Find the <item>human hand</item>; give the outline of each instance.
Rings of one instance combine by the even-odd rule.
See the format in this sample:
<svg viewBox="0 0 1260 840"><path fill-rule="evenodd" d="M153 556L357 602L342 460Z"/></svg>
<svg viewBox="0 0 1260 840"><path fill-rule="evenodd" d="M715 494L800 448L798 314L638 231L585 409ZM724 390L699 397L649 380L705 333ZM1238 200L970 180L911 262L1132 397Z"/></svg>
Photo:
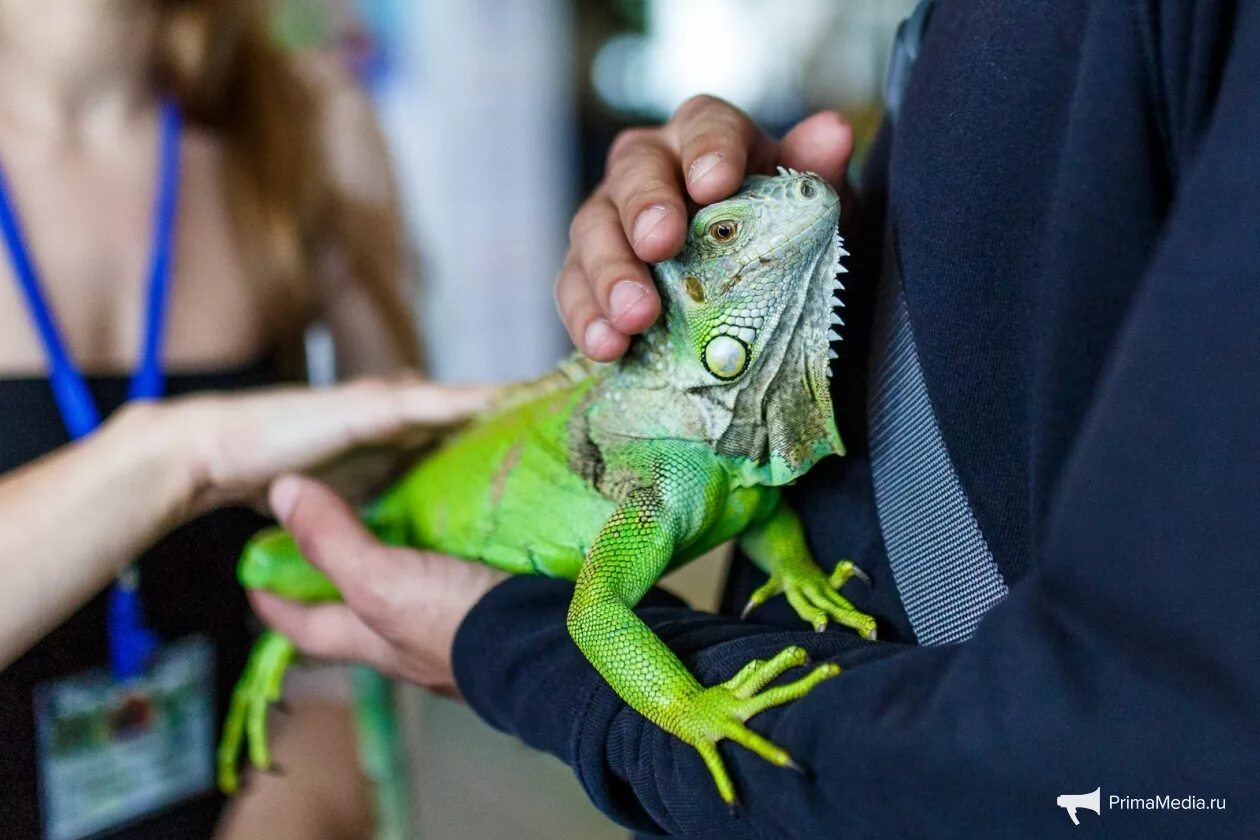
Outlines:
<svg viewBox="0 0 1260 840"><path fill-rule="evenodd" d="M647 328L659 315L660 301L645 263L659 262L674 256L684 244L687 227L687 199L704 206L728 197L736 191L746 174L771 172L776 165L816 172L840 191L853 149L853 130L838 112L819 112L800 122L779 143L766 135L742 112L727 102L708 96L697 96L684 103L669 122L660 127L630 129L619 133L609 153L604 180L575 215L570 230L570 249L554 288L557 306L575 346L595 361L608 361L621 356L629 346L629 336Z"/></svg>
<svg viewBox="0 0 1260 840"><path fill-rule="evenodd" d="M441 429L449 427L485 406L494 389L482 386L447 386L411 379L394 381L368 380L322 389L280 388L249 395L197 395L163 403L135 404L120 421L140 429L140 433L170 440L180 466L188 474L188 505L193 515L223 504L244 502L260 496L274 478L283 473L329 466L335 458L369 445L414 446Z"/></svg>
<svg viewBox="0 0 1260 840"><path fill-rule="evenodd" d="M269 497L273 511L295 539L304 558L325 573L341 593L345 603L302 605L262 591L250 591L250 598L258 615L308 655L324 659L363 662L395 678L453 697L458 696L451 664L451 650L458 626L477 601L507 574L483 565L433 553L382 545L367 531L349 507L323 483L287 475L274 482Z"/></svg>

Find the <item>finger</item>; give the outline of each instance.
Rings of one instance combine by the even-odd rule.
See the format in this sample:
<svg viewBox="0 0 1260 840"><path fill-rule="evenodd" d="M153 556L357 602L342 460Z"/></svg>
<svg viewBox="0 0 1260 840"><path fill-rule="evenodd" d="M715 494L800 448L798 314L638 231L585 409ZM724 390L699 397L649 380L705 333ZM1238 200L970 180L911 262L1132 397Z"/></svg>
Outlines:
<svg viewBox="0 0 1260 840"><path fill-rule="evenodd" d="M677 151L665 142L669 134L663 129L634 129L620 134L609 151L604 189L618 213L622 238L629 243L639 258L646 262L660 262L676 254L682 247L686 235L687 214Z"/></svg>
<svg viewBox="0 0 1260 840"><path fill-rule="evenodd" d="M824 178L838 191L842 189L854 146L854 136L852 128L842 115L834 111L818 112L797 124L783 139L779 149L779 161L783 166L813 172Z"/></svg>
<svg viewBox="0 0 1260 840"><path fill-rule="evenodd" d="M305 469L358 446L390 440L404 432L424 426L446 427L485 407L495 390L488 386L445 386L432 383L367 380L343 386L316 390L300 388L280 389L234 401L223 397L196 397L187 402L210 427L209 433L193 437L206 443L197 453L214 485L235 490L262 482L285 470Z"/></svg>
<svg viewBox="0 0 1260 840"><path fill-rule="evenodd" d="M648 327L659 314L660 301L648 270L624 239L617 209L609 198L598 196L589 201L580 218L575 218L572 233L572 262L580 271L608 323L623 335L637 333Z"/></svg>
<svg viewBox="0 0 1260 840"><path fill-rule="evenodd" d="M605 317L585 273L571 258L561 270L554 290L557 309L575 347L584 354L595 361L610 361L622 355L630 345L628 336L616 330Z"/></svg>
<svg viewBox="0 0 1260 840"><path fill-rule="evenodd" d="M293 642L296 647L306 655L325 660L363 662L379 668L386 667L391 650L388 644L365 624L350 608L343 604L301 605L262 591L250 591L250 602L261 619Z"/></svg>
<svg viewBox="0 0 1260 840"><path fill-rule="evenodd" d="M450 426L485 408L498 389L491 385L448 385L408 379L394 381L373 379L365 379L342 386L314 391L304 395L306 402L303 408L304 424L313 429L316 423L328 428L330 441L335 439L334 432L340 427L344 429L351 445L361 445L384 441L408 429Z"/></svg>
<svg viewBox="0 0 1260 840"><path fill-rule="evenodd" d="M387 384L383 399L386 404L383 411L386 418L396 418L396 422L404 426L429 425L448 425L459 422L486 408L500 389L501 385L475 384L460 385L429 382L404 382L396 384Z"/></svg>
<svg viewBox="0 0 1260 840"><path fill-rule="evenodd" d="M730 196L739 186L748 172L768 168L774 156L775 143L765 136L747 115L729 103L711 96L698 96L688 100L679 108L671 122L680 151L682 171L686 173L686 183L689 194L699 204L709 204Z"/></svg>
<svg viewBox="0 0 1260 840"><path fill-rule="evenodd" d="M294 538L303 557L329 577L349 603L374 599L380 594L372 589L374 582L390 580L394 563L390 550L369 533L352 509L325 484L289 474L273 482L269 497L272 509Z"/></svg>

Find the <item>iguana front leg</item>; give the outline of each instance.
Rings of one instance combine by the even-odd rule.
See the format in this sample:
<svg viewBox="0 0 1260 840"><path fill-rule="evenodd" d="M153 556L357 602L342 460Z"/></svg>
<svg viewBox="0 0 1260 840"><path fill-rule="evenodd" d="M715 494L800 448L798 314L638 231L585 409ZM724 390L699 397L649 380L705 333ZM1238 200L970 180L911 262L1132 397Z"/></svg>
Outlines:
<svg viewBox="0 0 1260 840"><path fill-rule="evenodd" d="M777 594L783 593L797 614L817 630L824 630L829 619L856 631L865 638L874 639L876 634L876 621L858 610L836 591L852 576L869 582L865 574L848 560L841 560L829 577L818 565L811 556L799 518L781 498L768 516L745 531L739 539L740 548L755 564L769 575L769 580L752 594L744 610L744 615Z"/></svg>
<svg viewBox="0 0 1260 840"><path fill-rule="evenodd" d="M725 491L725 476L718 470L705 470L700 462L673 453L669 461L654 466L650 484L630 493L603 526L591 548L577 582L568 617L568 628L579 648L621 698L655 724L696 748L714 779L722 799L733 805L736 791L715 744L727 737L777 766L795 767L787 752L746 726L745 721L764 710L800 698L819 682L840 672L837 666L825 663L795 682L765 690L765 686L792 667L806 664L805 650L789 647L770 660L749 662L733 679L707 688L701 685L667 646L631 610L665 570L674 552L704 526L701 512L712 511Z"/></svg>

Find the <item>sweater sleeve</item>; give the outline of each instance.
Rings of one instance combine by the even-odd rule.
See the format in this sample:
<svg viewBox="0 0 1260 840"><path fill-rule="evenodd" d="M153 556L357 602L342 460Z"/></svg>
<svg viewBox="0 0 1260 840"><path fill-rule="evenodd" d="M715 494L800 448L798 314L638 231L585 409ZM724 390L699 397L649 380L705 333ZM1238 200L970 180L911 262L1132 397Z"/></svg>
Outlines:
<svg viewBox="0 0 1260 840"><path fill-rule="evenodd" d="M563 631L571 585L540 579L512 579L491 592L464 621L454 648L457 678L466 698L489 722L570 763L596 804L620 822L642 831L692 837L936 836L947 825L950 835L1065 836L1073 829L1056 796L1101 788L1103 819L1124 836L1241 836L1260 823L1260 570L1260 281L1260 108L1255 107L1260 50L1235 48L1225 70L1211 119L1178 180L1175 204L1055 493L1034 568L963 644L925 648L863 643L843 633L799 633L699 614L659 595L646 601L639 614L707 685L728 678L745 662L797 643L845 670L796 703L762 713L749 724L785 748L809 771L803 775L774 767L734 745L721 746L742 800L738 813L728 814L694 750L659 730L624 705L584 660ZM1241 4L1234 44L1260 45L1260 9Z"/></svg>

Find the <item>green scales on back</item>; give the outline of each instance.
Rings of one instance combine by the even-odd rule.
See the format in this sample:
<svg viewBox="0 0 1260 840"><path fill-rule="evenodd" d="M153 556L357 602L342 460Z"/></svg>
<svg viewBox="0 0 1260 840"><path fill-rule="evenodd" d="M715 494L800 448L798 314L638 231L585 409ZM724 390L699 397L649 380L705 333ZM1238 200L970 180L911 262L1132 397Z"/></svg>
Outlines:
<svg viewBox="0 0 1260 840"><path fill-rule="evenodd" d="M798 698L839 669L826 663L784 685L766 687L787 670L805 663L804 650L792 646L770 660L752 662L726 683L704 688L631 609L665 572L732 538L771 578L751 598L748 610L779 593L817 630L832 620L873 638L875 623L836 592L848 578L862 573L844 560L828 575L813 561L798 520L778 492L827 454L844 454L827 389L843 251L838 233L839 199L830 186L816 175L781 169L777 177L751 176L736 196L698 211L681 254L653 268L665 313L620 362L599 365L574 356L539 380L509 389L492 409L444 442L371 508L367 523L386 541L467 557L516 574L545 574L577 581L567 628L586 657L628 705L699 751L724 800L734 802L735 789L714 744L728 737L777 765L792 766L787 753L744 725L757 712ZM265 712L293 655L291 643L271 633L263 639L236 693L220 755L220 781L232 789L242 735L247 735L252 763L266 767ZM242 583L306 601L337 598L331 583L301 558L289 536L275 530L259 535L241 560Z"/></svg>

